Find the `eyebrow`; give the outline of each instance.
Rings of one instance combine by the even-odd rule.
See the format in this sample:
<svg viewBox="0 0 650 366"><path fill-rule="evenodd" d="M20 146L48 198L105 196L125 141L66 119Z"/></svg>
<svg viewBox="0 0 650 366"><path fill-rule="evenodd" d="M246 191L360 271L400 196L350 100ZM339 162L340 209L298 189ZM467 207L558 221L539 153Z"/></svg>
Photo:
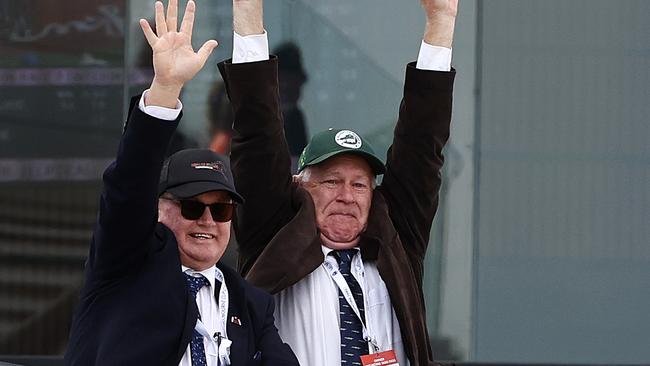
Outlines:
<svg viewBox="0 0 650 366"><path fill-rule="evenodd" d="M318 178L319 180L326 179L331 177L342 178L348 178L351 180L359 180L359 179L371 181L373 180L373 178L365 175L357 175L350 177L345 176L342 172L338 171L333 171L335 172L328 172L321 174Z"/></svg>

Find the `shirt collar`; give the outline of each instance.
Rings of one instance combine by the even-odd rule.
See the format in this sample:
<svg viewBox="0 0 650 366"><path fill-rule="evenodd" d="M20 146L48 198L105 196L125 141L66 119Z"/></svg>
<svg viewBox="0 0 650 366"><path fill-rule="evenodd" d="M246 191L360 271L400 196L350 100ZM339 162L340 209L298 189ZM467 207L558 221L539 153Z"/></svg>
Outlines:
<svg viewBox="0 0 650 366"><path fill-rule="evenodd" d="M331 248L324 246L326 245L321 245L321 249L325 257L331 253L332 252L336 250ZM350 248L356 250L358 253L360 250L360 249L357 245L357 247Z"/></svg>
<svg viewBox="0 0 650 366"><path fill-rule="evenodd" d="M182 272L195 277L199 274L203 275L209 282L211 287L211 291L214 292L215 285L216 279L216 264L206 269L201 271L197 271L191 268L181 265Z"/></svg>

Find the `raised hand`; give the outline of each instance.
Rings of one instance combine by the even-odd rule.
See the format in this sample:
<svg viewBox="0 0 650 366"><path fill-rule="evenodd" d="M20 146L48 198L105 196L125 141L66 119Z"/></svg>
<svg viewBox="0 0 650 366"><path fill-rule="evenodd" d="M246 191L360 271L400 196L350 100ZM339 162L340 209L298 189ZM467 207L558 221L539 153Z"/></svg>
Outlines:
<svg viewBox="0 0 650 366"><path fill-rule="evenodd" d="M427 22L424 37L424 41L433 45L451 48L453 40L454 27L458 9L458 0L420 0L425 12Z"/></svg>
<svg viewBox="0 0 650 366"><path fill-rule="evenodd" d="M434 17L438 15L449 16L455 17L457 14L458 0L421 0L421 3L427 15L427 19Z"/></svg>
<svg viewBox="0 0 650 366"><path fill-rule="evenodd" d="M177 31L178 5L178 0L169 0L166 17L163 4L158 0L155 4L155 16L156 30L155 34L147 21L142 18L139 22L145 36L153 51L154 79L149 93L145 102L148 105L159 105L173 108L184 84L193 78L204 65L207 59L217 45L216 40L207 40L196 53L193 49L191 43L196 4L192 0L188 1L180 28Z"/></svg>

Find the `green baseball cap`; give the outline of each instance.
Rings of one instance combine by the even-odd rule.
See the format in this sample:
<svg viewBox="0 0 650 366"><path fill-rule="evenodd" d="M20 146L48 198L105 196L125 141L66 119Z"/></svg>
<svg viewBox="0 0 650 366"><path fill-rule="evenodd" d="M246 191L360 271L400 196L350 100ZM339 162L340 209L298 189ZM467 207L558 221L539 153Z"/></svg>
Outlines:
<svg viewBox="0 0 650 366"><path fill-rule="evenodd" d="M329 158L342 153L356 154L364 158L369 164L375 175L385 174L385 166L381 159L376 155L371 145L356 132L346 129L336 129L330 128L314 135L301 154L298 163L298 172L301 172L305 167L315 165L324 161Z"/></svg>

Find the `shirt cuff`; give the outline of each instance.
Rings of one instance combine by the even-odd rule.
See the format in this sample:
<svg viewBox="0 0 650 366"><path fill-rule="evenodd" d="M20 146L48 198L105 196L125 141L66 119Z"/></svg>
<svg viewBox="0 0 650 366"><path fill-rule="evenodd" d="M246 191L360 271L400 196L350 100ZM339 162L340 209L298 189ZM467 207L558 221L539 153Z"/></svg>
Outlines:
<svg viewBox="0 0 650 366"><path fill-rule="evenodd" d="M416 66L417 69L436 71L451 71L451 66L452 50L449 48L431 45L426 43L423 39L421 45Z"/></svg>
<svg viewBox="0 0 650 366"><path fill-rule="evenodd" d="M177 100L177 104L175 109L168 108L159 106L146 106L144 101L149 90L150 89L146 89L143 93L138 105L139 109L146 114L153 117L163 120L173 121L177 119L182 109L182 104L180 100Z"/></svg>
<svg viewBox="0 0 650 366"><path fill-rule="evenodd" d="M232 64L253 62L269 60L269 50L267 33L265 30L264 33L257 35L241 36L234 32Z"/></svg>

